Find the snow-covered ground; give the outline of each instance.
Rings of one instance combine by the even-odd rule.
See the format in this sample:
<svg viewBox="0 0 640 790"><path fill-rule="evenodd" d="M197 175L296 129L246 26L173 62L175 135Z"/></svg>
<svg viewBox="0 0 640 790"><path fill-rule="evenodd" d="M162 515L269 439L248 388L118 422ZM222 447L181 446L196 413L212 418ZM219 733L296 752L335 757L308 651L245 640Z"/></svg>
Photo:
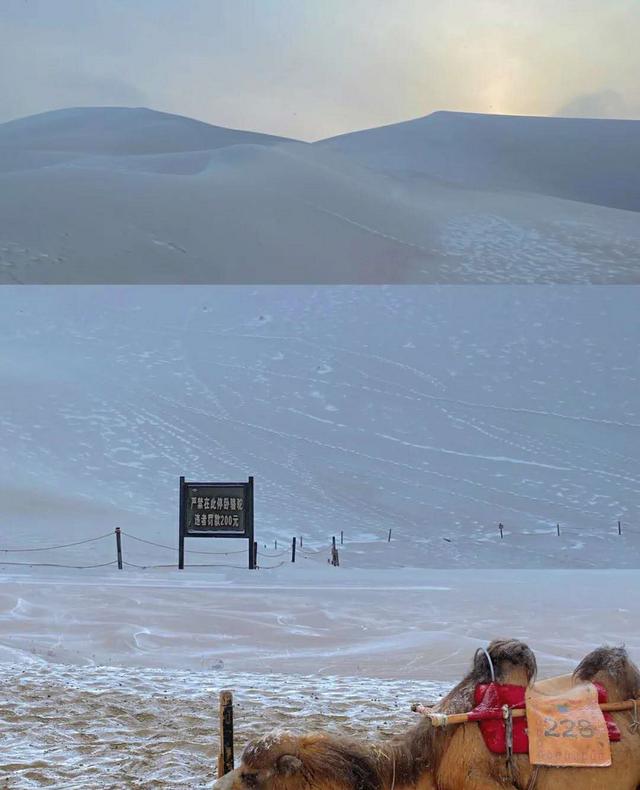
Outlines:
<svg viewBox="0 0 640 790"><path fill-rule="evenodd" d="M116 525L133 535L175 547L178 479L245 479L253 473L256 483L256 530L262 545L281 548L295 535L323 548L342 530L354 550L348 561L359 568L416 565L428 567L638 567L640 560L639 395L640 293L636 288L522 287L359 288L355 287L23 288L0 288L0 386L2 390L0 479L3 548L63 544L111 532ZM113 560L111 539L51 554L32 555L42 561L83 564ZM175 562L175 552L129 542L128 559L135 564Z"/></svg>
<svg viewBox="0 0 640 790"><path fill-rule="evenodd" d="M215 774L218 740L217 694L224 687L235 691L236 754L248 739L278 727L308 731L314 728L355 735L380 737L398 731L416 719L409 706L414 700L438 697L449 684L368 679L357 677L229 672L222 669L195 670L135 668L123 666L81 667L50 663L28 655L0 651L0 682L5 691L0 698L0 722L4 736L0 764L0 788L54 787L76 790L111 788L210 788Z"/></svg>
<svg viewBox="0 0 640 790"><path fill-rule="evenodd" d="M346 136L312 145L209 125L144 109L89 108L58 111L0 125L0 283L198 283L640 283L640 164L638 122L485 117L451 113Z"/></svg>
<svg viewBox="0 0 640 790"><path fill-rule="evenodd" d="M210 787L214 772L217 741L216 697L222 687L236 690L238 750L248 737L279 725L299 729L327 728L370 736L399 730L412 720L410 702L437 697L464 673L476 648L499 636L520 636L535 649L543 676L568 671L596 644L625 644L640 661L639 403L640 295L637 288L560 286L315 287L6 287L0 288L0 567L0 788ZM241 479L255 475L259 570L246 570L246 547L231 541L187 541L187 569L176 570L177 484L181 473L192 479ZM327 565L331 537L343 530L339 569ZM114 526L122 527L125 569L115 568ZM289 542L302 536L295 565L290 562Z"/></svg>
<svg viewBox="0 0 640 790"><path fill-rule="evenodd" d="M378 736L402 730L413 718L410 703L435 699L466 671L476 648L499 636L523 637L536 651L541 676L569 672L588 651L602 643L626 643L634 660L640 659L640 585L635 571L488 571L411 569L363 571L317 565L305 558L272 571L188 569L75 571L47 570L4 574L0 597L0 723L3 733L0 778L9 789L51 786L61 788L208 787L213 777L218 740L216 701L222 687L235 691L238 751L248 738L278 726L299 730L325 729L364 736Z"/></svg>
<svg viewBox="0 0 640 790"><path fill-rule="evenodd" d="M494 570L402 568L365 570L344 566L334 568L301 555L295 565L289 562L271 571L224 568L89 570L33 569L28 572L3 569L0 619L5 661L18 651L53 664L75 665L79 672L101 665L205 672L256 673L381 678L452 683L466 671L476 648L494 638L511 636L527 640L535 650L544 674L569 672L589 650L601 643L626 644L636 658L640 658L640 587L635 570Z"/></svg>

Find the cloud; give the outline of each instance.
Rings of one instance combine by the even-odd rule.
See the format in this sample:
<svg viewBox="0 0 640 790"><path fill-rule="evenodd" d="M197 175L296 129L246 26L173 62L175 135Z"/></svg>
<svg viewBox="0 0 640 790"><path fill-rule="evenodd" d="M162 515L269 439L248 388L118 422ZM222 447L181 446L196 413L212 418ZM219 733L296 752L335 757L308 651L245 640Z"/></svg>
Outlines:
<svg viewBox="0 0 640 790"><path fill-rule="evenodd" d="M635 114L622 94L612 89L591 93L578 95L562 106L554 115L564 117L605 118L620 118L624 119L638 117L638 107Z"/></svg>
<svg viewBox="0 0 640 790"><path fill-rule="evenodd" d="M142 105L148 103L149 97L146 91L136 83L135 68L131 74L118 53L101 51L100 45L79 34L76 38L70 30L56 31L26 25L22 20L0 27L0 123L13 118L58 108L93 105Z"/></svg>
<svg viewBox="0 0 640 790"><path fill-rule="evenodd" d="M639 0L393 0L182 0L54 0L0 0L0 121L66 106L109 104L140 105L194 117L216 124L309 139L400 121L444 109L524 115L640 116L640 49L634 42L640 16Z"/></svg>

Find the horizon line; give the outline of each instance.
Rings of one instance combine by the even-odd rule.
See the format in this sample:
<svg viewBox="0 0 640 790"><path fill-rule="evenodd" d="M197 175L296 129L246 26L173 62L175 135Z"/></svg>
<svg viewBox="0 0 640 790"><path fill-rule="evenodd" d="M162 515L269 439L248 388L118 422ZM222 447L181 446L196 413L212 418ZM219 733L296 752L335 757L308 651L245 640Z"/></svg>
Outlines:
<svg viewBox="0 0 640 790"><path fill-rule="evenodd" d="M169 116L194 122L215 128L279 138L284 141L308 144L326 142L347 136L411 123L427 119L441 114L470 116L484 118L526 118L534 120L587 122L632 123L640 123L640 119L630 119L611 117L540 115L509 113L479 112L455 109L439 109L422 115L373 126L358 128L325 137L310 139L291 137L273 132L229 126L214 123L196 117L154 108L144 105L97 105L87 104L51 108L38 112L12 118L0 122L0 127L37 117L78 110L142 110L150 113Z"/></svg>

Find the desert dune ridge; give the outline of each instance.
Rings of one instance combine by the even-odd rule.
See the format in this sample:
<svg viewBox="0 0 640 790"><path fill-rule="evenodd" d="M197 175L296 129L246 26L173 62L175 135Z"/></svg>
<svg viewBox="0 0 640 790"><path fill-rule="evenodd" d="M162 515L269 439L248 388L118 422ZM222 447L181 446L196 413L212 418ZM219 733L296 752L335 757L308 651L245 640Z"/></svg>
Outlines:
<svg viewBox="0 0 640 790"><path fill-rule="evenodd" d="M0 282L21 283L637 283L640 278L640 162L638 122L506 117L446 113L311 144L215 126L146 108L62 109L0 125Z"/></svg>

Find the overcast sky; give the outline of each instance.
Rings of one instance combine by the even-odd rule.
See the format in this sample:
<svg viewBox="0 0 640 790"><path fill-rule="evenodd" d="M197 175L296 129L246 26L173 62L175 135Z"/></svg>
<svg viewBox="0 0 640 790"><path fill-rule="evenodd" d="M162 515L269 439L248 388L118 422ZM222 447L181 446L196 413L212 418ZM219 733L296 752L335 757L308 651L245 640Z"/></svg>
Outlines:
<svg viewBox="0 0 640 790"><path fill-rule="evenodd" d="M439 109L499 113L640 118L640 0L0 0L0 121L56 108L87 105L140 105L194 117L216 124L311 139L422 116Z"/></svg>

